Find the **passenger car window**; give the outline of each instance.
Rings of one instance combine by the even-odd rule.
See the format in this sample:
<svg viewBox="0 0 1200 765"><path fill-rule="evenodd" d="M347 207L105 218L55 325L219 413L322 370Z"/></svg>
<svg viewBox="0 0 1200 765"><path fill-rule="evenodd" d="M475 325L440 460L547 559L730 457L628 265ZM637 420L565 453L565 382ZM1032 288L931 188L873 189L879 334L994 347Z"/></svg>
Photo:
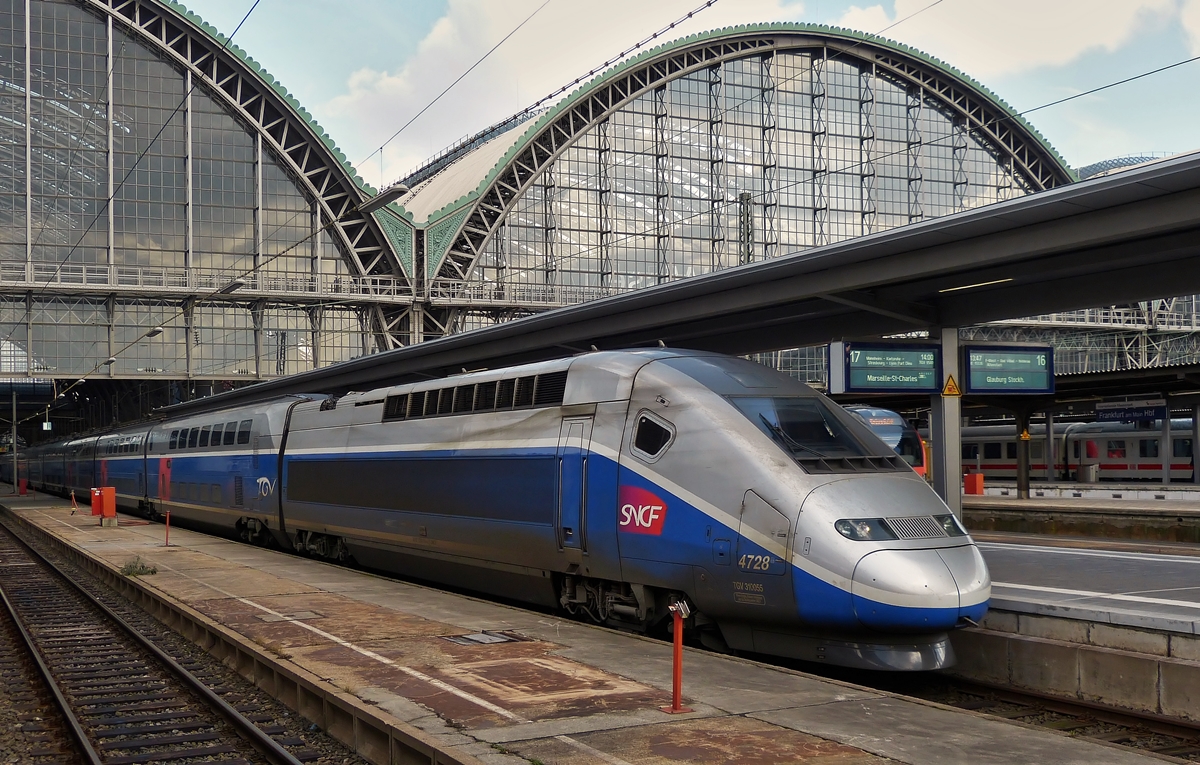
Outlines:
<svg viewBox="0 0 1200 765"><path fill-rule="evenodd" d="M647 415L643 414L638 417L633 440L633 450L645 456L651 458L656 458L662 454L670 443L674 434L669 428Z"/></svg>
<svg viewBox="0 0 1200 765"><path fill-rule="evenodd" d="M246 444L250 443L250 439L253 420L244 420L240 422L237 434L237 444Z"/></svg>
<svg viewBox="0 0 1200 765"><path fill-rule="evenodd" d="M198 445L200 447L206 447L209 445L210 431L210 426L205 426L201 428Z"/></svg>
<svg viewBox="0 0 1200 765"><path fill-rule="evenodd" d="M979 455L979 445L976 443L964 443L962 446L962 458L965 460L975 460Z"/></svg>
<svg viewBox="0 0 1200 765"><path fill-rule="evenodd" d="M1000 459L1002 454L1002 443L993 442L984 444L984 459Z"/></svg>
<svg viewBox="0 0 1200 765"><path fill-rule="evenodd" d="M230 422L225 424L224 437L224 445L233 445L236 437L237 422Z"/></svg>
<svg viewBox="0 0 1200 765"><path fill-rule="evenodd" d="M178 430L173 430L170 435L169 440L168 449L177 449Z"/></svg>
<svg viewBox="0 0 1200 765"><path fill-rule="evenodd" d="M191 428L188 434L187 445L188 448L195 448L198 442L199 432L199 428Z"/></svg>
<svg viewBox="0 0 1200 765"><path fill-rule="evenodd" d="M212 427L212 435L210 445L213 446L220 446L222 441L222 437L223 425L217 424Z"/></svg>
<svg viewBox="0 0 1200 765"><path fill-rule="evenodd" d="M1111 440L1107 442L1107 457L1111 459L1122 459L1126 457L1126 448L1124 440Z"/></svg>

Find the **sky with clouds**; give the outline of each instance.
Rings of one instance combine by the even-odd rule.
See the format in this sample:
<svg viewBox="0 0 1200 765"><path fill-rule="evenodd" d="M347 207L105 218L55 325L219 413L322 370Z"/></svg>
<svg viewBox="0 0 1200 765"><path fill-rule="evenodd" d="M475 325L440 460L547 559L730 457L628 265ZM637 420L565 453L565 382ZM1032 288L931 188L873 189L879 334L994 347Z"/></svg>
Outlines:
<svg viewBox="0 0 1200 765"><path fill-rule="evenodd" d="M513 113L570 82L697 7L702 0L480 0L260 0L233 40L277 79L312 113L371 185L385 186L446 146ZM795 21L842 26L895 39L938 57L986 85L1020 112L1200 54L1200 0L886 0L876 3L839 0L720 0L664 35L654 44L708 29L756 22ZM1129 154L1182 152L1200 148L1200 60L1140 80L1029 113L1027 117L1074 167ZM252 7L254 0L191 0L185 5L228 36ZM524 24L486 60L393 140L391 136L498 42Z"/></svg>

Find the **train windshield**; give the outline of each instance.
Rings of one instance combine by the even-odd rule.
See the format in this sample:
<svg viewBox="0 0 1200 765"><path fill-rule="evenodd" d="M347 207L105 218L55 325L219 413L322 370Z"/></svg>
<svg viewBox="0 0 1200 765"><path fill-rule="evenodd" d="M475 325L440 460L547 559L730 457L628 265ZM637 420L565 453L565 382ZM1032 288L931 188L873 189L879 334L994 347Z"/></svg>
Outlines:
<svg viewBox="0 0 1200 765"><path fill-rule="evenodd" d="M728 399L765 433L800 460L807 457L834 458L867 456L872 453L848 428L824 401L814 396L802 397L767 397L733 396Z"/></svg>

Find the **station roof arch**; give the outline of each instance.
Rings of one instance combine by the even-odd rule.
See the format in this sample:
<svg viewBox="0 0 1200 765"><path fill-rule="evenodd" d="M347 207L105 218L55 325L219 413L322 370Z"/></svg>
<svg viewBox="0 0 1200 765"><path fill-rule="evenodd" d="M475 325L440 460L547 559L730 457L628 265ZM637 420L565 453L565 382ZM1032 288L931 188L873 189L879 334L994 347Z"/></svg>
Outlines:
<svg viewBox="0 0 1200 765"><path fill-rule="evenodd" d="M920 90L1006 158L1034 192L1078 180L1061 156L1020 114L980 83L942 61L903 44L850 30L810 24L761 24L720 29L677 40L628 59L585 84L534 119L526 121L526 112L500 123L511 128L499 133L494 126L428 166L429 175L419 171L410 176L414 191L400 200L410 220L424 221L431 239L444 245L430 248L428 275L457 281L467 278L498 225L521 194L547 166L587 130L641 94L681 76L732 59L769 55L781 50L822 49L827 55L863 63L906 87Z"/></svg>

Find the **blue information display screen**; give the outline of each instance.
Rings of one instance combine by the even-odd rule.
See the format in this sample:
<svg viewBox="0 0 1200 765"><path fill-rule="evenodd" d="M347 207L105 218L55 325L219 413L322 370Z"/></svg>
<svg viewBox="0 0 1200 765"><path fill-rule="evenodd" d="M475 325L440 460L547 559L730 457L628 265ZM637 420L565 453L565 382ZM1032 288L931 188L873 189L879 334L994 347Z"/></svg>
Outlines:
<svg viewBox="0 0 1200 765"><path fill-rule="evenodd" d="M941 348L936 346L928 346L846 343L845 371L846 391L864 393L887 392L938 393L941 389Z"/></svg>
<svg viewBox="0 0 1200 765"><path fill-rule="evenodd" d="M1046 394L1054 392L1053 347L964 346L963 357L966 363L966 393L1033 394Z"/></svg>

